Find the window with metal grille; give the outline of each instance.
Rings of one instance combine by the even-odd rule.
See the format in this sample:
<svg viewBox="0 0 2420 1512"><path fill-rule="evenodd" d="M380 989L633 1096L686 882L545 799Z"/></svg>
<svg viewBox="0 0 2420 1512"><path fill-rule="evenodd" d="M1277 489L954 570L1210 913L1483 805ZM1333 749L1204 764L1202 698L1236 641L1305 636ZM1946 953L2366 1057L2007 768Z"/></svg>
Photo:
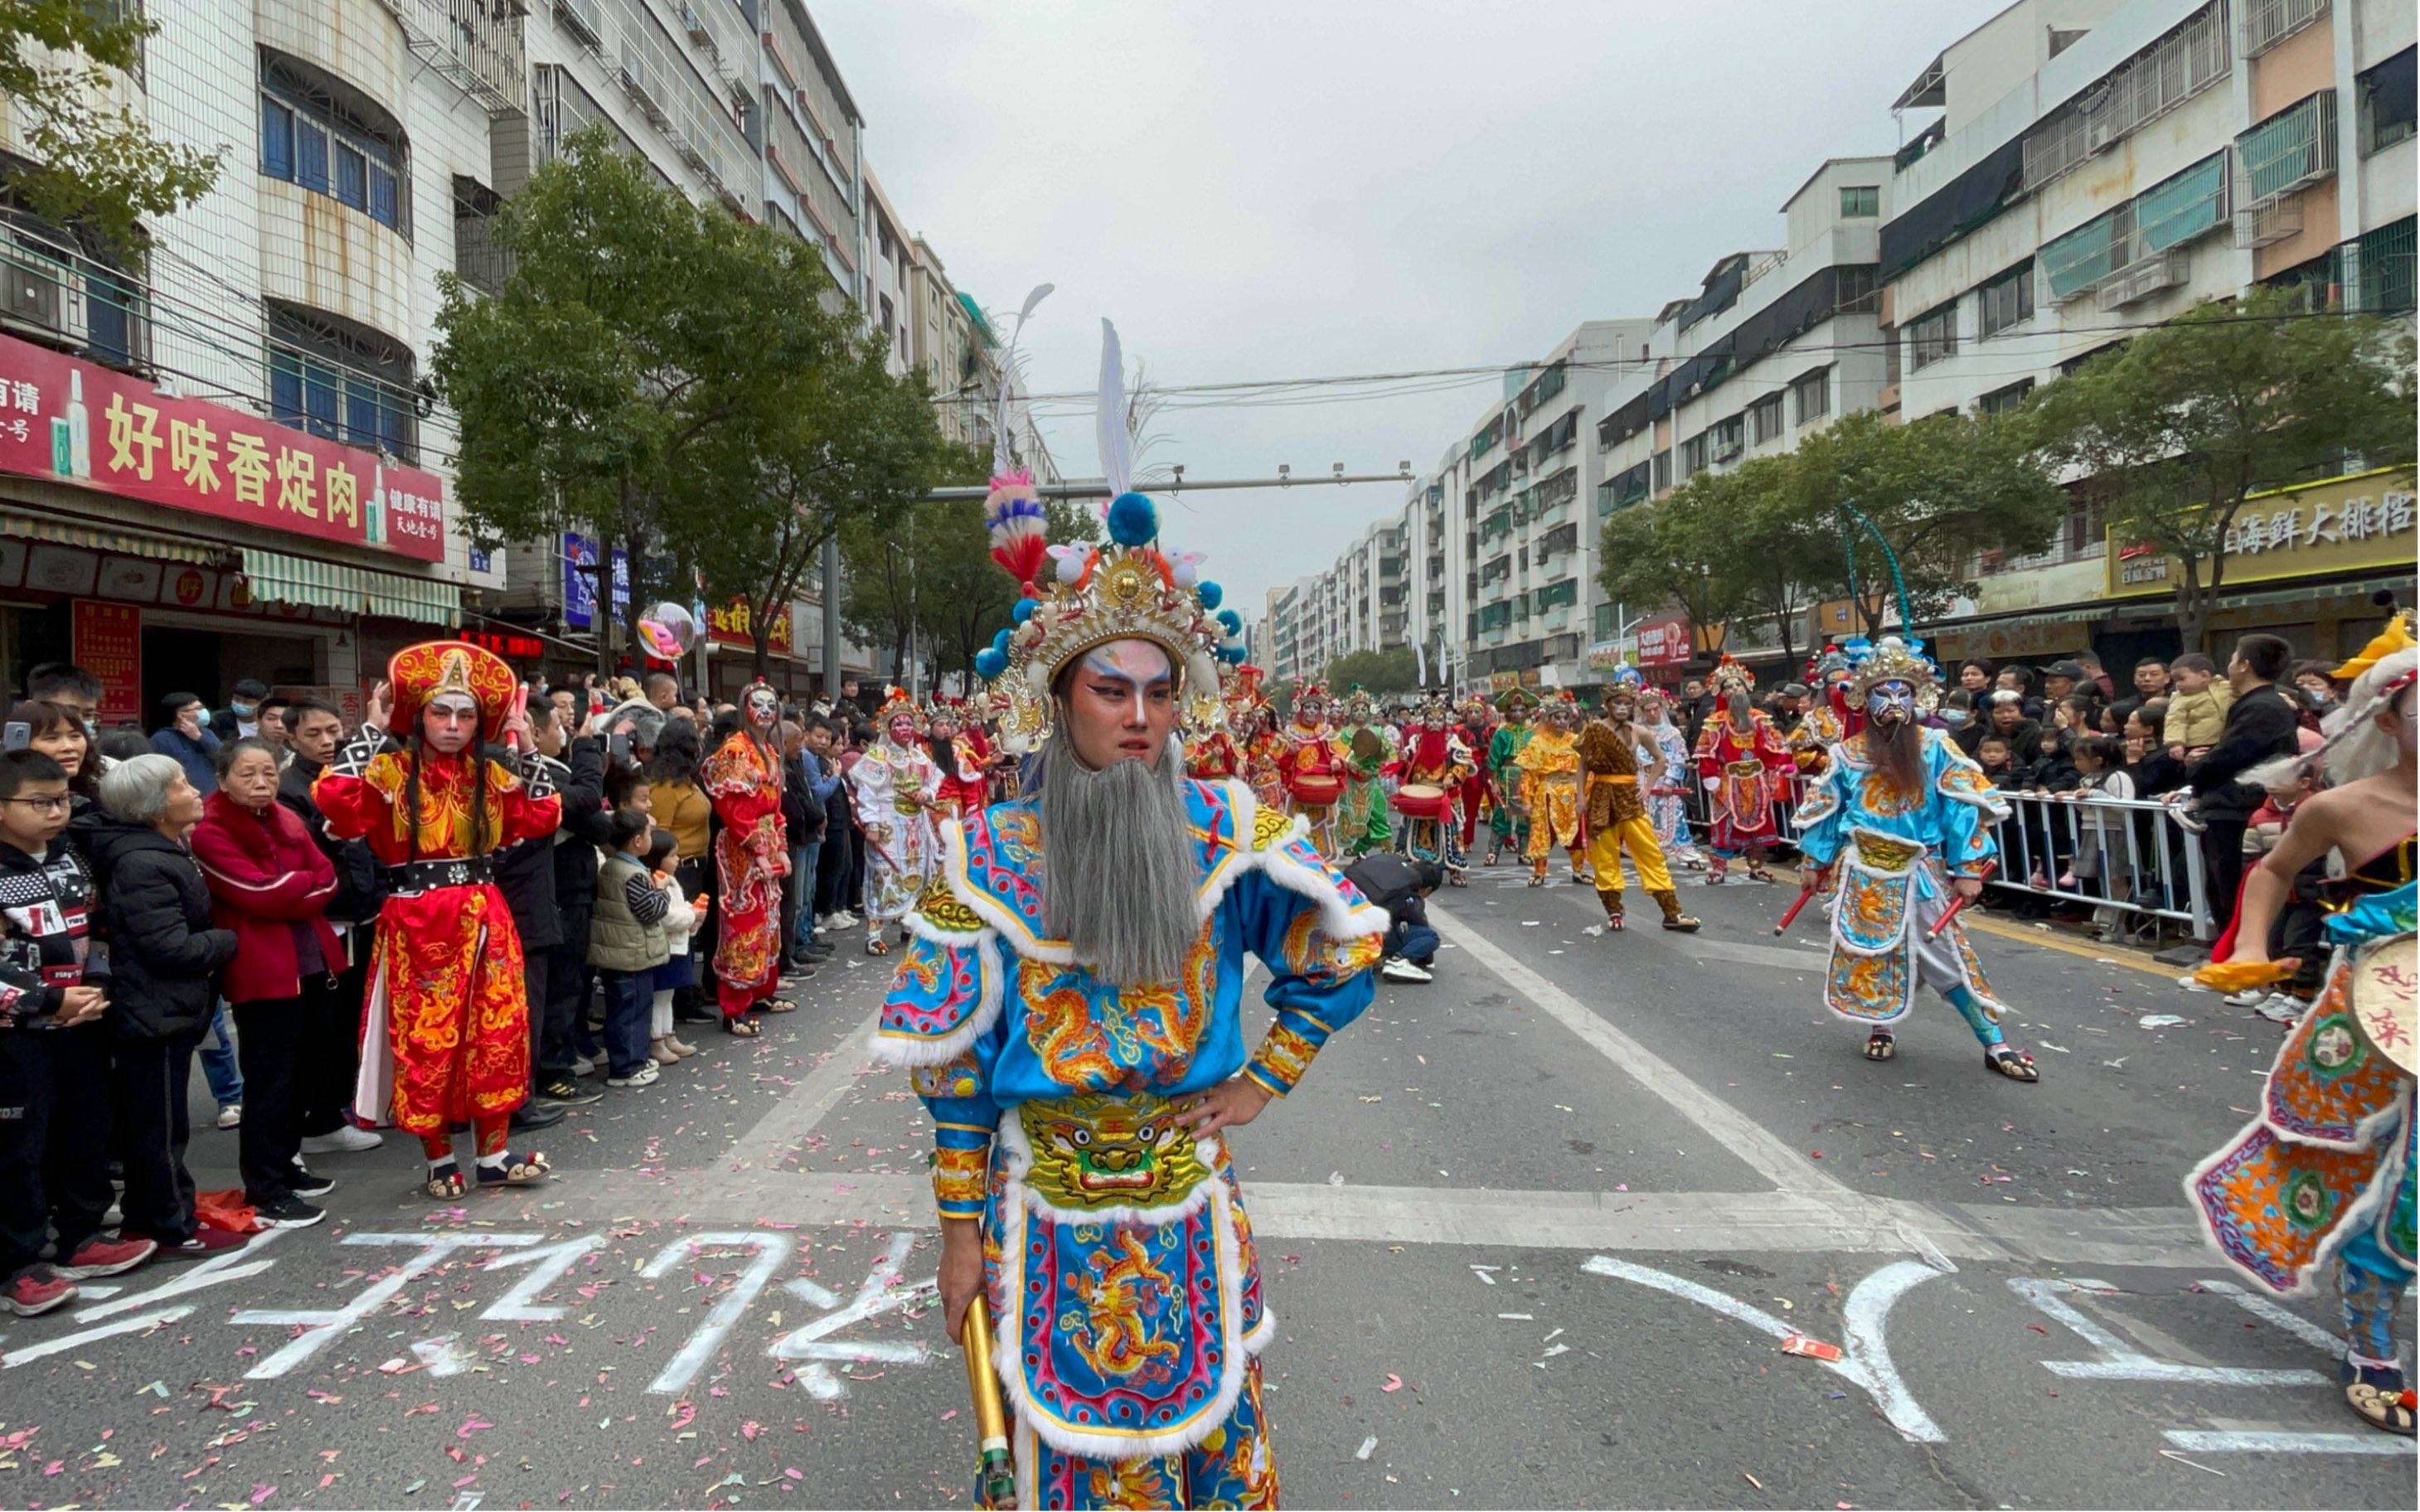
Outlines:
<svg viewBox="0 0 2420 1512"><path fill-rule="evenodd" d="M1908 371L1916 371L1954 354L1957 348L1957 308L1954 301L1937 307L1916 319L1906 328Z"/></svg>
<svg viewBox="0 0 2420 1512"><path fill-rule="evenodd" d="M1841 265L1838 268L1835 304L1836 312L1846 314L1873 314L1879 310L1879 265Z"/></svg>
<svg viewBox="0 0 2420 1512"><path fill-rule="evenodd" d="M1659 493L1672 486L1672 453L1668 448L1656 454L1652 457L1652 489Z"/></svg>
<svg viewBox="0 0 2420 1512"><path fill-rule="evenodd" d="M386 454L416 466L418 402L411 350L373 331L334 316L270 301L266 358L272 419L327 439Z"/></svg>
<svg viewBox="0 0 2420 1512"><path fill-rule="evenodd" d="M1650 496L1652 467L1651 462L1641 462L1600 485L1600 514L1609 513L1615 509L1630 507L1643 501Z"/></svg>
<svg viewBox="0 0 2420 1512"><path fill-rule="evenodd" d="M2230 74L2232 60L2224 0L2213 1L2049 114L2023 141L2023 185L2028 190L2038 190Z"/></svg>
<svg viewBox="0 0 2420 1512"><path fill-rule="evenodd" d="M1791 388L1795 424L1802 426L1829 414L1830 368L1827 366L1801 376L1792 381Z"/></svg>
<svg viewBox="0 0 2420 1512"><path fill-rule="evenodd" d="M1708 433L1701 432L1683 440L1680 448L1679 478L1683 482L1706 469L1709 440Z"/></svg>
<svg viewBox="0 0 2420 1512"><path fill-rule="evenodd" d="M2034 314L2034 262L2029 257L1987 282L1978 289L1978 333L1984 340L2028 320Z"/></svg>
<svg viewBox="0 0 2420 1512"><path fill-rule="evenodd" d="M1978 412L1989 415L2004 414L2021 408L2035 385L2031 378L1983 394L1977 401Z"/></svg>
<svg viewBox="0 0 2420 1512"><path fill-rule="evenodd" d="M2412 136L2415 130L2415 48L2408 48L2356 76L2356 89L2359 110L2359 153L2365 158Z"/></svg>
<svg viewBox="0 0 2420 1512"><path fill-rule="evenodd" d="M1721 419L1709 431L1712 440L1709 455L1712 462L1723 463L1738 459L1745 448L1745 412Z"/></svg>
<svg viewBox="0 0 2420 1512"><path fill-rule="evenodd" d="M261 86L261 174L335 198L409 238L409 148L399 123L360 92L305 65L280 55L265 64Z"/></svg>

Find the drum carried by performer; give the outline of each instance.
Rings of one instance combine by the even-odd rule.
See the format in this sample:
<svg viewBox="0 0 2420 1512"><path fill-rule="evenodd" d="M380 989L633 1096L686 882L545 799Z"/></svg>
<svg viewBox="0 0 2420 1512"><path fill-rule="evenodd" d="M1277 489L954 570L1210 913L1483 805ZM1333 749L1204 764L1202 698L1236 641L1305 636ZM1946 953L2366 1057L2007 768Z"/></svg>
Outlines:
<svg viewBox="0 0 2420 1512"><path fill-rule="evenodd" d="M1476 767L1475 756L1453 728L1451 706L1439 695L1422 705L1417 727L1406 740L1402 764L1402 784L1393 796L1393 806L1403 817L1402 848L1407 855L1446 867L1451 885L1465 886L1466 858L1458 824L1458 804L1463 786L1472 779Z"/></svg>

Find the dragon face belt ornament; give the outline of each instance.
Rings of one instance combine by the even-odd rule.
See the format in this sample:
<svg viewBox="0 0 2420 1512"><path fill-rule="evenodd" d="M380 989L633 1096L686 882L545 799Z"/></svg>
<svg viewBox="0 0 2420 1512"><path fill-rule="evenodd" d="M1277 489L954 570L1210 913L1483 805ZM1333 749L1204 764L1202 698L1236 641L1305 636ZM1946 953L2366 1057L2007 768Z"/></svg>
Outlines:
<svg viewBox="0 0 2420 1512"><path fill-rule="evenodd" d="M1095 1094L1068 1099L1028 1102L1016 1108L1021 1130L1031 1149L1031 1167L1022 1177L1030 1190L1054 1211L1077 1214L1110 1209L1175 1210L1187 1207L1195 1191L1212 1173L1201 1158L1193 1134L1177 1120L1174 1102L1157 1095L1109 1096Z"/></svg>

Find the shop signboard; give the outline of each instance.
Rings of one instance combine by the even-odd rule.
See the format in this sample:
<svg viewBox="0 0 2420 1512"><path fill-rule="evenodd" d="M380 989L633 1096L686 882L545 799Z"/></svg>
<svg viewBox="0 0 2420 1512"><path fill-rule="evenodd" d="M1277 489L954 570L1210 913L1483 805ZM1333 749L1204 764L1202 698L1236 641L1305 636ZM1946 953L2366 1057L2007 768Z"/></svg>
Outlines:
<svg viewBox="0 0 2420 1512"><path fill-rule="evenodd" d="M563 619L567 627L591 629L595 617L598 545L574 532L563 535ZM627 552L616 548L613 552L612 620L619 624L630 603L630 577Z"/></svg>
<svg viewBox="0 0 2420 1512"><path fill-rule="evenodd" d="M735 598L730 603L713 608L706 616L709 639L714 643L752 649L754 645L752 609L747 600ZM768 640L768 649L772 655L788 656L793 648L793 619L791 607L785 603L773 618Z"/></svg>
<svg viewBox="0 0 2420 1512"><path fill-rule="evenodd" d="M102 691L97 717L106 726L141 718L142 615L140 609L131 605L79 598L71 607L71 652L74 661L101 681Z"/></svg>
<svg viewBox="0 0 2420 1512"><path fill-rule="evenodd" d="M1637 636L1619 639L1592 643L1588 650L1586 659L1587 670L1593 674L1610 674L1625 667L1639 665Z"/></svg>
<svg viewBox="0 0 2420 1512"><path fill-rule="evenodd" d="M209 402L163 396L153 382L0 335L0 471L48 479L170 508L431 562L444 557L443 483L433 473L386 464L381 457Z"/></svg>
<svg viewBox="0 0 2420 1512"><path fill-rule="evenodd" d="M2224 585L2229 587L2383 567L2411 568L2415 553L2415 475L2408 469L2390 469L2252 496L2239 512L2225 538ZM2182 564L2148 543L2128 540L2113 526L2108 534L2106 593L2113 598L2173 594L2183 579Z"/></svg>
<svg viewBox="0 0 2420 1512"><path fill-rule="evenodd" d="M1644 667L1665 666L1684 664L1691 659L1692 652L1687 626L1682 622L1662 622L1639 625L1636 637L1636 664Z"/></svg>

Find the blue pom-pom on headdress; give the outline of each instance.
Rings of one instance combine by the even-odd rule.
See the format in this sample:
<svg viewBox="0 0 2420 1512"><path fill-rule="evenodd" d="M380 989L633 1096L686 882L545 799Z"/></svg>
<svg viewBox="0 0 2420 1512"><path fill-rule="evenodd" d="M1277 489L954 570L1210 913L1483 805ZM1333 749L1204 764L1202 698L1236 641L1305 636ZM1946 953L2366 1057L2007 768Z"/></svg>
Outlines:
<svg viewBox="0 0 2420 1512"><path fill-rule="evenodd" d="M1018 598L1013 607L1012 617L1015 624L1023 625L1038 608L1038 600L1029 597Z"/></svg>
<svg viewBox="0 0 2420 1512"><path fill-rule="evenodd" d="M997 679L1006 671L1008 664L1008 656L997 647L987 647L977 653L974 661L974 669L977 674L987 681Z"/></svg>
<svg viewBox="0 0 2420 1512"><path fill-rule="evenodd" d="M1129 492L1117 496L1108 510L1107 524L1111 538L1119 544L1131 548L1143 547L1157 535L1156 510L1152 501L1143 494Z"/></svg>
<svg viewBox="0 0 2420 1512"><path fill-rule="evenodd" d="M1196 595L1204 610L1216 610L1223 601L1223 589L1215 581L1201 581L1196 588Z"/></svg>
<svg viewBox="0 0 2420 1512"><path fill-rule="evenodd" d="M1230 635L1237 635L1241 633L1243 626L1240 615L1233 609L1219 609L1216 616L1217 622L1224 627Z"/></svg>
<svg viewBox="0 0 2420 1512"><path fill-rule="evenodd" d="M1007 627L1003 627L996 633L991 648L997 651L1004 657L1008 655L1010 647L1013 631Z"/></svg>

